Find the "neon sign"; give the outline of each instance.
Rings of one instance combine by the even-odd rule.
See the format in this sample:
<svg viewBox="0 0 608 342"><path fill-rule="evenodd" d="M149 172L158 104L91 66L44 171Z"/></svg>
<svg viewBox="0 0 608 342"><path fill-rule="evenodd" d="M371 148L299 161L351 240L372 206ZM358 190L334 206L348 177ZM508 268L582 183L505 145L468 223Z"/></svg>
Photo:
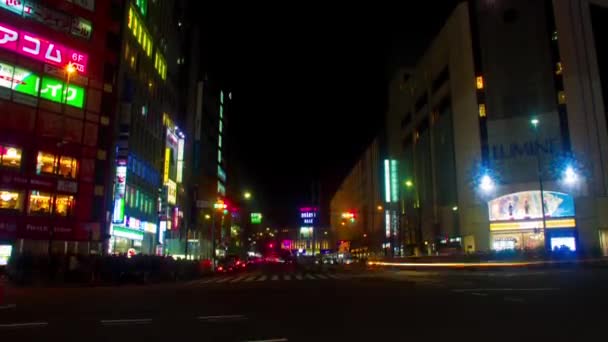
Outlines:
<svg viewBox="0 0 608 342"><path fill-rule="evenodd" d="M82 53L54 42L49 41L34 34L25 31L21 31L2 23L0 25L0 47L7 49L43 62L63 67L72 64L81 73L86 73L86 69L88 60L88 55Z"/></svg>

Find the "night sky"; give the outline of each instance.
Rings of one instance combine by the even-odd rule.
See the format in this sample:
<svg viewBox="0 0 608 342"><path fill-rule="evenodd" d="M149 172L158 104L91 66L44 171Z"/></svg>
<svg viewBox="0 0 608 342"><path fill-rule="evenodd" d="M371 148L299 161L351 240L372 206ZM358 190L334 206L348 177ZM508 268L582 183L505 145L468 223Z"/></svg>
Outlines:
<svg viewBox="0 0 608 342"><path fill-rule="evenodd" d="M321 182L322 211L327 206L332 195L359 155L383 127L386 110L388 80L393 70L400 65L413 66L458 1L427 1L415 8L409 3L409 10L386 7L381 10L366 8L331 8L323 6L261 8L257 5L238 12L249 14L244 17L226 9L208 8L202 18L204 63L209 75L233 88L234 112L230 124L240 168L238 177L254 194L257 204L272 224L295 226L298 205L309 204L311 197L311 183L316 180ZM271 13L277 11L283 13L280 17Z"/></svg>

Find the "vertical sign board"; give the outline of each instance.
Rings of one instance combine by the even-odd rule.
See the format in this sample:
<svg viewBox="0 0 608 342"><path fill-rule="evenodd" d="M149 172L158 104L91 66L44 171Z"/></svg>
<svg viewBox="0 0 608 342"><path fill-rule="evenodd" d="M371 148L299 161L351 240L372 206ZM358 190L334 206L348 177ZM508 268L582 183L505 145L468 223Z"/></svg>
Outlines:
<svg viewBox="0 0 608 342"><path fill-rule="evenodd" d="M124 210L125 206L126 179L127 177L127 160L123 159L118 159L116 163L115 187L114 192L114 204L112 220L113 223L117 223L119 224L124 222L125 214Z"/></svg>

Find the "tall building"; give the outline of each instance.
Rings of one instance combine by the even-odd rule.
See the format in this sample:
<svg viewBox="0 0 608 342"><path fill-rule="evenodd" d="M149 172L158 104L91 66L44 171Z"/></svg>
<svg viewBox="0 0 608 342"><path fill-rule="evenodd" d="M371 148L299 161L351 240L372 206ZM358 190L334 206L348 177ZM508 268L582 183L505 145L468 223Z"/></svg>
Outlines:
<svg viewBox="0 0 608 342"><path fill-rule="evenodd" d="M122 12L116 10L117 1L72 1L51 0L43 2L31 1L0 1L0 105L2 114L0 118L0 245L16 253L32 253L37 254L74 252L78 253L101 252L101 246L109 220L106 213L109 209L107 198L112 187L107 181L111 177L113 124L115 120L117 85L115 70L119 65L118 38L123 20Z"/></svg>
<svg viewBox="0 0 608 342"><path fill-rule="evenodd" d="M405 219L401 223L423 251L433 252L448 248L461 248L467 252L510 249L545 249L566 248L589 252L608 251L608 222L605 216L608 172L607 157L608 136L605 105L606 69L600 56L604 53L602 24L607 17L607 2L598 0L514 1L466 1L456 8L410 75L404 72L397 73L390 87L390 99L387 123L389 155L399 160L400 177L404 184L401 199Z"/></svg>
<svg viewBox="0 0 608 342"><path fill-rule="evenodd" d="M181 31L182 21L179 3L174 1L161 1L134 0L121 2L113 7L119 17L121 30L111 38L112 48L119 52L119 66L113 70L117 85L115 90L119 103L114 123L115 147L109 157L113 164L112 177L108 183L114 185L107 191L111 202L108 251L120 253L131 251L138 253L177 254L183 253L181 233L187 228L188 220L184 218L185 195L183 180L185 133L178 127L184 127L185 121L179 110L183 99L178 87L179 65L182 59Z"/></svg>
<svg viewBox="0 0 608 342"><path fill-rule="evenodd" d="M384 162L382 158L379 139L375 139L364 152L348 174L344 179L330 201L330 219L331 235L335 243L346 242L352 250L360 251L362 255L374 253L384 253L389 245L391 238L395 236L396 231L386 231L385 222L390 224L391 220L385 218L395 214L394 205L389 201L385 203L384 192Z"/></svg>
<svg viewBox="0 0 608 342"><path fill-rule="evenodd" d="M225 253L231 241L233 216L232 211L235 202L227 198L227 185L229 180L227 172L228 156L225 152L226 142L227 124L232 105L232 92L214 81L207 78L199 78L196 83L195 108L195 114L190 124L193 140L192 153L193 157L192 178L193 196L195 200L196 207L193 211L194 230L198 232L195 239L199 241L198 254L203 257L210 257L212 252L212 240L215 240L215 245L220 254ZM212 205L218 201L224 201L227 206L226 210L216 210Z"/></svg>

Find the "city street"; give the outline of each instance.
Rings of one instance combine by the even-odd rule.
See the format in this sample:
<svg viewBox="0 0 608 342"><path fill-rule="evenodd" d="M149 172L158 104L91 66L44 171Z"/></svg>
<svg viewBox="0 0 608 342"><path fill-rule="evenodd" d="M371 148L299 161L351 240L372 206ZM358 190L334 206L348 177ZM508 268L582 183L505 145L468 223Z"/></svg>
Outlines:
<svg viewBox="0 0 608 342"><path fill-rule="evenodd" d="M309 270L275 266L247 272L217 276L190 282L162 285L88 288L29 288L9 290L7 303L17 305L0 308L0 335L6 340L35 341L64 338L92 341L175 340L228 341L309 341L364 340L368 341L405 340L406 335L424 337L430 341L453 337L469 340L541 340L574 338L577 342L593 337L597 339L605 328L603 321L608 302L604 293L608 270L567 269L563 270L463 271L335 270Z"/></svg>

